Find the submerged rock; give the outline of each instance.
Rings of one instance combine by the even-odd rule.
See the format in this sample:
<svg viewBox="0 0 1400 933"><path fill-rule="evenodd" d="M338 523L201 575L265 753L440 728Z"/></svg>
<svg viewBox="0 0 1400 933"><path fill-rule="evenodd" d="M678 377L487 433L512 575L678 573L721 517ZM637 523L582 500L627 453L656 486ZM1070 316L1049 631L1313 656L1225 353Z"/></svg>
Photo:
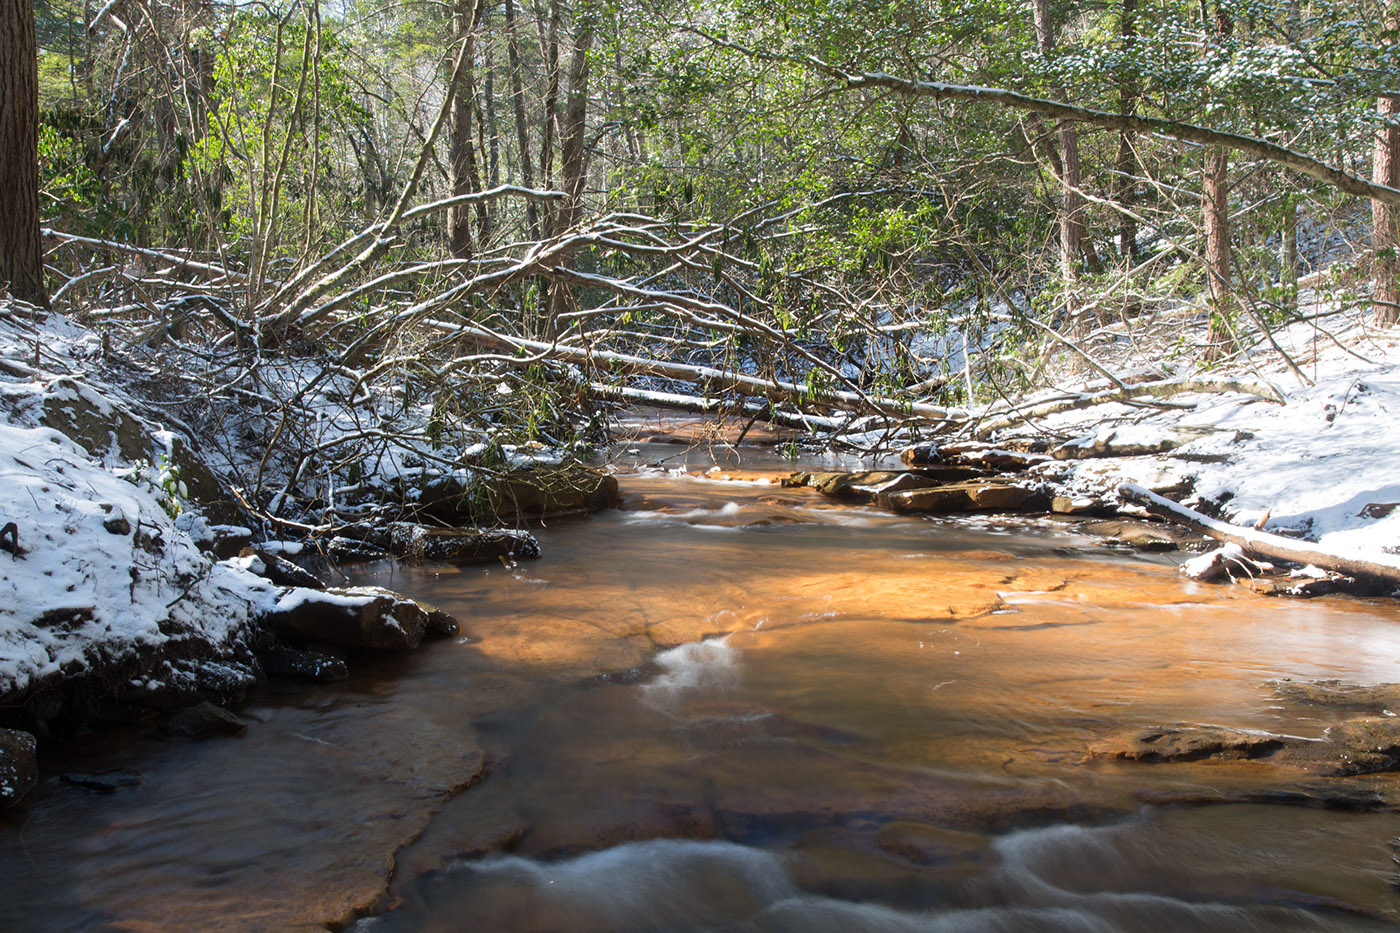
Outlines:
<svg viewBox="0 0 1400 933"><path fill-rule="evenodd" d="M1090 757L1151 762L1176 761L1198 761L1204 759L1248 759L1269 755L1284 747L1288 740L1272 734L1212 726L1178 726L1132 731L1114 736L1089 748Z"/></svg>
<svg viewBox="0 0 1400 933"><path fill-rule="evenodd" d="M36 785L38 780L37 743L33 735L24 731L0 728L0 808L13 805Z"/></svg>
<svg viewBox="0 0 1400 933"><path fill-rule="evenodd" d="M1189 547L1197 547L1206 540L1202 535L1182 528L1132 519L1115 519L1087 522L1077 526L1077 530L1083 533L1109 538L1120 544L1146 551L1172 551Z"/></svg>
<svg viewBox="0 0 1400 933"><path fill-rule="evenodd" d="M273 634L299 642L322 641L349 647L385 650L409 650L418 646L424 638L428 623L428 613L414 601L392 591L377 587L353 587L349 588L332 588L322 591L294 588L283 594L272 611L263 618L263 625Z"/></svg>
<svg viewBox="0 0 1400 933"><path fill-rule="evenodd" d="M101 793L113 793L122 788L139 786L143 781L143 776L137 772L119 769L99 772L68 772L59 777L63 783Z"/></svg>
<svg viewBox="0 0 1400 933"><path fill-rule="evenodd" d="M1390 711L1400 712L1400 684L1352 684L1336 680L1298 681L1284 680L1271 683L1277 696L1290 701L1315 707L1381 714Z"/></svg>
<svg viewBox="0 0 1400 933"><path fill-rule="evenodd" d="M162 724L161 733L171 736L190 738L203 738L238 735L246 731L246 724L234 714L209 702L204 702L177 712Z"/></svg>
<svg viewBox="0 0 1400 933"><path fill-rule="evenodd" d="M277 676L316 683L333 682L346 679L350 674L344 659L319 651L299 649L286 644L275 638L268 637L267 642L255 649L255 654L265 673L271 676Z"/></svg>

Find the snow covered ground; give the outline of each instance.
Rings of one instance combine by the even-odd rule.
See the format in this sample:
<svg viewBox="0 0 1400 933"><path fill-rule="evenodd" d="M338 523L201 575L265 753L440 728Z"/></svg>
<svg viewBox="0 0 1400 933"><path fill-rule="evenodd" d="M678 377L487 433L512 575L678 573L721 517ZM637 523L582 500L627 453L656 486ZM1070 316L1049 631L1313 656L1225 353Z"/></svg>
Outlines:
<svg viewBox="0 0 1400 933"><path fill-rule="evenodd" d="M1360 308L1315 322L1297 324L1274 334L1280 349L1258 344L1247 358L1222 371L1200 373L1199 362L1188 357L1178 361L1168 375L1239 381L1260 386L1265 396L1230 392L1203 392L1171 397L1172 408L1161 409L1112 403L1038 418L1036 429L1082 440L1150 443L1155 439L1196 437L1162 456L1125 461L1079 460L1049 471L1070 488L1102 492L1122 481L1169 486L1175 480L1190 480L1194 494L1186 501L1218 504L1223 518L1252 526L1268 515L1267 530L1298 533L1336 552L1400 552L1400 330L1372 326L1368 309ZM1275 392L1286 402L1266 397Z"/></svg>

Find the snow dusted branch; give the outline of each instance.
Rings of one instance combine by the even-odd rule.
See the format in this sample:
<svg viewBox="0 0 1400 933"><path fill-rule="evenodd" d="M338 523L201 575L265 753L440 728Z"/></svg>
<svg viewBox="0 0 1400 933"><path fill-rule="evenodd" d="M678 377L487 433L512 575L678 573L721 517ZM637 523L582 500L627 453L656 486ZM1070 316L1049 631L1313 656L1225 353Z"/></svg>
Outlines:
<svg viewBox="0 0 1400 933"><path fill-rule="evenodd" d="M1143 506L1151 513L1183 525L1215 539L1235 545L1243 551L1266 557L1309 565L1351 576L1383 582L1393 587L1400 586L1400 557L1386 554L1343 554L1328 550L1317 545L1231 524L1211 518L1135 484L1123 484L1118 490L1120 497Z"/></svg>

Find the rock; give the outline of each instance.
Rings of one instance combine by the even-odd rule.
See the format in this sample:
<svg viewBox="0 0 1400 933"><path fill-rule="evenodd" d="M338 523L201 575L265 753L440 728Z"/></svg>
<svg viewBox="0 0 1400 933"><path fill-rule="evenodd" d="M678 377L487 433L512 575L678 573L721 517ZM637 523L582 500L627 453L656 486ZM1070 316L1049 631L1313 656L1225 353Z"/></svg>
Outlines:
<svg viewBox="0 0 1400 933"><path fill-rule="evenodd" d="M31 790L38 783L37 743L35 737L28 732L0 727L0 808L11 806Z"/></svg>
<svg viewBox="0 0 1400 933"><path fill-rule="evenodd" d="M417 647L423 639L428 625L428 613L414 601L391 591L377 587L355 587L351 588L332 588L322 591L294 587L281 596L273 610L263 618L263 626L276 635L299 642L322 641L349 647L399 651Z"/></svg>
<svg viewBox="0 0 1400 933"><path fill-rule="evenodd" d="M537 466L531 469L513 472L491 490L491 508L498 517L543 517L586 513L614 506L619 500L618 481L614 476L584 467L566 464L557 466Z"/></svg>
<svg viewBox="0 0 1400 933"><path fill-rule="evenodd" d="M161 727L161 732L168 736L191 738L207 738L220 735L227 736L238 735L246 730L246 725L236 716L227 710L208 702L203 702L173 714Z"/></svg>
<svg viewBox="0 0 1400 933"><path fill-rule="evenodd" d="M341 536L335 536L326 544L326 555L338 563L367 562L392 559L393 555L389 550L368 542Z"/></svg>
<svg viewBox="0 0 1400 933"><path fill-rule="evenodd" d="M391 550L397 555L415 561L437 561L459 563L474 563L491 562L503 557L538 558L541 552L537 539L528 532L505 529L447 528L434 528L408 523L394 523L390 528Z"/></svg>
<svg viewBox="0 0 1400 933"><path fill-rule="evenodd" d="M1147 551L1173 551L1185 547L1194 547L1204 540L1203 536L1187 530L1165 525L1130 519L1115 519L1089 522L1076 526L1076 530L1086 534L1110 538L1117 543Z"/></svg>
<svg viewBox="0 0 1400 933"><path fill-rule="evenodd" d="M255 547L245 547L238 554L245 568L277 585L320 590L326 589L327 585L322 579L288 559Z"/></svg>
<svg viewBox="0 0 1400 933"><path fill-rule="evenodd" d="M1090 747L1090 757L1151 762L1176 761L1196 761L1204 759L1247 759L1271 755L1289 743L1285 738L1269 734L1211 726L1179 726L1134 731L1117 735Z"/></svg>
<svg viewBox="0 0 1400 933"><path fill-rule="evenodd" d="M834 498L867 501L874 499L882 488L898 481L910 474L882 471L868 471L863 472L827 474L820 482L812 484L823 495ZM924 481L921 485L929 485L929 481Z"/></svg>
<svg viewBox="0 0 1400 933"><path fill-rule="evenodd" d="M286 644L277 639L270 637L255 650L255 655L266 674L317 683L334 682L348 678L349 671L344 659L321 652L296 648Z"/></svg>
<svg viewBox="0 0 1400 933"><path fill-rule="evenodd" d="M1400 684L1374 684L1368 685L1347 683L1336 680L1323 680L1304 682L1285 680L1271 683L1278 697L1292 702L1323 708L1382 714L1388 711L1400 712Z"/></svg>
<svg viewBox="0 0 1400 933"><path fill-rule="evenodd" d="M251 545L253 534L250 528L234 525L212 525L209 529L213 532L214 538L212 550L216 558L220 560L226 559L239 555L243 549Z"/></svg>
<svg viewBox="0 0 1400 933"><path fill-rule="evenodd" d="M140 773L127 770L109 770L101 772L69 772L61 775L60 780L64 783L100 793L110 794L122 788L138 786L142 783L143 777Z"/></svg>
<svg viewBox="0 0 1400 933"><path fill-rule="evenodd" d="M98 460L105 460L112 456L129 461L152 459L150 432L144 424L127 410L88 386L64 376L52 382L43 400L42 424L61 432L86 449Z"/></svg>
<svg viewBox="0 0 1400 933"><path fill-rule="evenodd" d="M927 488L898 491L880 495L879 501L887 507L898 512L922 512L942 514L976 510L1004 512L1025 512L1044 511L1049 505L1048 497L1039 489L1010 483L989 481L956 483Z"/></svg>
<svg viewBox="0 0 1400 933"><path fill-rule="evenodd" d="M939 445L934 442L925 442L916 444L904 449L900 455L901 461L909 465L921 465L938 463L942 462Z"/></svg>
<svg viewBox="0 0 1400 933"><path fill-rule="evenodd" d="M1207 426L1179 426L1154 430L1132 429L1104 429L1066 442L1050 451L1050 455L1056 460L1073 460L1095 458L1113 458L1150 455L1165 452L1214 433L1217 429Z"/></svg>
<svg viewBox="0 0 1400 933"><path fill-rule="evenodd" d="M1054 496L1051 502L1051 511L1056 514L1075 515L1090 515L1108 513L1114 511L1114 506L1099 498L1087 496Z"/></svg>
<svg viewBox="0 0 1400 933"><path fill-rule="evenodd" d="M1358 514L1359 517L1364 517L1373 519L1377 519L1386 517L1393 513L1400 505L1400 503L1390 502L1385 503L1370 503L1363 507Z"/></svg>
<svg viewBox="0 0 1400 933"><path fill-rule="evenodd" d="M1330 776L1351 776L1400 770L1400 717L1366 717L1346 721L1329 727L1320 741L1302 744L1289 749L1281 756L1286 761L1315 774Z"/></svg>
<svg viewBox="0 0 1400 933"><path fill-rule="evenodd" d="M928 512L940 514L967 511L973 508L972 500L966 489L960 486L951 485L911 490L898 491L880 497L879 501L885 507L897 512Z"/></svg>
<svg viewBox="0 0 1400 933"><path fill-rule="evenodd" d="M427 619L425 631L425 638L440 639L455 637L460 634L460 625L454 616L444 610L430 604L419 603L427 614Z"/></svg>

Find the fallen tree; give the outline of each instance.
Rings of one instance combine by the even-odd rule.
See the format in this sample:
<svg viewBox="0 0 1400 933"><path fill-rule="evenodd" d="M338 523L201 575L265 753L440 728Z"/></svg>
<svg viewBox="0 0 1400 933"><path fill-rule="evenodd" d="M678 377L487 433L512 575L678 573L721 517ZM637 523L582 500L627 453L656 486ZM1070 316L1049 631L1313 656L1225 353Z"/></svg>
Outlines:
<svg viewBox="0 0 1400 933"><path fill-rule="evenodd" d="M1117 491L1122 499L1141 505L1153 514L1221 541L1238 546L1245 552L1265 557L1308 565L1371 582L1381 582L1393 588L1400 587L1400 557L1384 554L1367 555L1338 553L1308 542L1299 541L1213 519L1135 484L1122 484Z"/></svg>

